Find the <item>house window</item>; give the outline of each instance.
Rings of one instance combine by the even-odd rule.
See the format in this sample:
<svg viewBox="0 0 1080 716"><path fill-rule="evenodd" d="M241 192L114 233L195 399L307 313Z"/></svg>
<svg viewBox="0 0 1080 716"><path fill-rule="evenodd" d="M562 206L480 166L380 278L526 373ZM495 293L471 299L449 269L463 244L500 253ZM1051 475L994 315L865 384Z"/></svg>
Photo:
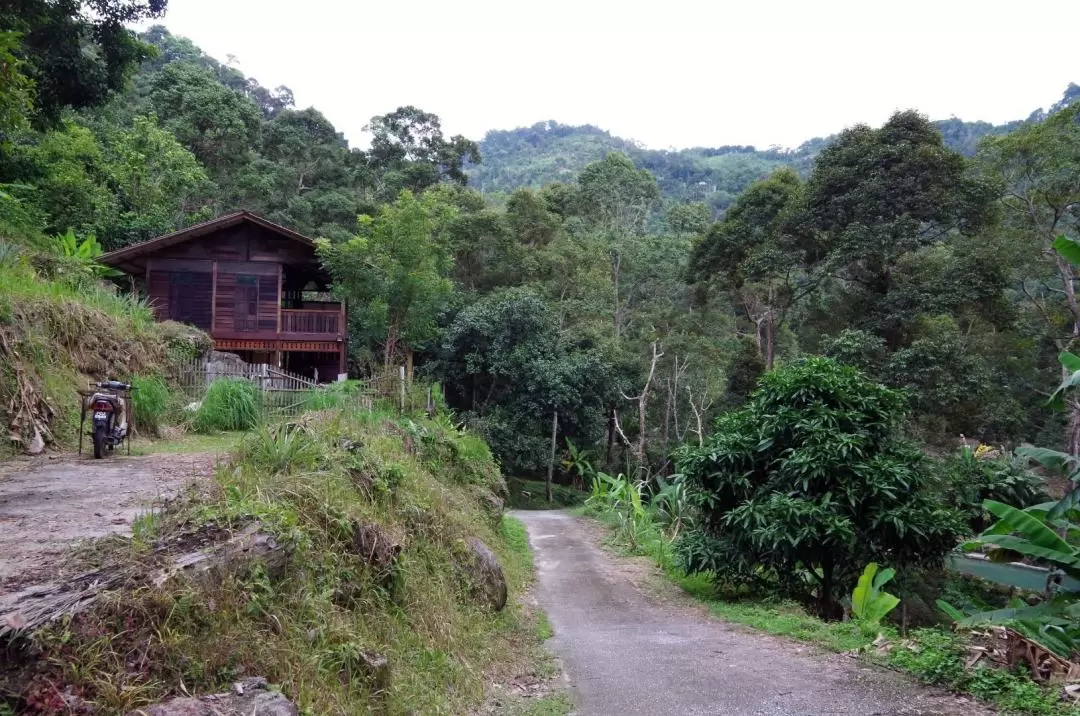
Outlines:
<svg viewBox="0 0 1080 716"><path fill-rule="evenodd" d="M239 331L258 331L259 283L257 276L237 275L236 282L234 313L234 330Z"/></svg>
<svg viewBox="0 0 1080 716"><path fill-rule="evenodd" d="M170 320L186 323L193 323L193 287L194 283L192 273L170 272L168 276L168 311Z"/></svg>

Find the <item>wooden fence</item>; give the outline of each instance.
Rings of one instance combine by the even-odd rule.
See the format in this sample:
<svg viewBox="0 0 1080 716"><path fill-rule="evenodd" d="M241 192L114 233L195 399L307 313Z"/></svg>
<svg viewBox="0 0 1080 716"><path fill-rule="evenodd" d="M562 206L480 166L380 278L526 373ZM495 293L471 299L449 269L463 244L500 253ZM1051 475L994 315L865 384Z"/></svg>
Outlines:
<svg viewBox="0 0 1080 716"><path fill-rule="evenodd" d="M332 392L333 384L321 385L305 377L264 364L250 364L238 361L206 361L199 358L179 363L168 377L191 402L199 402L204 398L210 385L217 379L240 379L250 381L256 385L262 394L262 403L266 417L283 417L295 415L310 407L329 402L346 407L354 407L359 410L372 410L379 392L368 386L354 393L337 395L331 400L318 394L323 391Z"/></svg>

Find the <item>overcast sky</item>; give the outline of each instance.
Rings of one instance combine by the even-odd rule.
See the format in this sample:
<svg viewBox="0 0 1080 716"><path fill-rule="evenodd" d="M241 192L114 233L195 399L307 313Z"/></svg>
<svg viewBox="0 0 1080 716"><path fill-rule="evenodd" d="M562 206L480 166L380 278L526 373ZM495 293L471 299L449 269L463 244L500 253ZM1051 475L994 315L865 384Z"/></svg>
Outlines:
<svg viewBox="0 0 1080 716"><path fill-rule="evenodd" d="M795 146L808 138L830 134L857 122L880 124L896 109L916 108L936 119L949 117L996 122L1020 118L1057 100L1070 81L1080 82L1080 59L1075 50L1075 33L1080 24L1079 0L1028 0L1020 3L997 0L743 0L620 0L423 0L371 2L363 0L171 0L164 24L222 61L234 55L239 69L268 87L290 86L300 107L318 107L356 146L368 144L361 130L370 117L410 103L440 116L446 132L480 139L488 129L508 129L550 119L569 124L591 123L654 148L742 144Z"/></svg>

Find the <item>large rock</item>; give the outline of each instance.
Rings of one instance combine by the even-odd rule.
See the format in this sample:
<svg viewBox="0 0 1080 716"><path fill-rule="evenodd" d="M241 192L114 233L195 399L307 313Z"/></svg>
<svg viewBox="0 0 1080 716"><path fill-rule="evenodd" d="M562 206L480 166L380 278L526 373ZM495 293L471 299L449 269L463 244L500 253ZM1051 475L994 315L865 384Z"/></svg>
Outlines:
<svg viewBox="0 0 1080 716"><path fill-rule="evenodd" d="M403 547L385 530L377 524L354 521L353 526L353 549L374 571L378 578L385 584L389 584L393 580L398 559Z"/></svg>
<svg viewBox="0 0 1080 716"><path fill-rule="evenodd" d="M195 698L185 697L177 698L131 713L149 716L298 716L298 711L294 704L280 693L270 691L266 679L256 676L234 684L231 692Z"/></svg>
<svg viewBox="0 0 1080 716"><path fill-rule="evenodd" d="M465 569L473 595L480 602L494 611L503 610L507 600L507 583L503 569L497 557L480 538L471 537L466 540L469 556Z"/></svg>

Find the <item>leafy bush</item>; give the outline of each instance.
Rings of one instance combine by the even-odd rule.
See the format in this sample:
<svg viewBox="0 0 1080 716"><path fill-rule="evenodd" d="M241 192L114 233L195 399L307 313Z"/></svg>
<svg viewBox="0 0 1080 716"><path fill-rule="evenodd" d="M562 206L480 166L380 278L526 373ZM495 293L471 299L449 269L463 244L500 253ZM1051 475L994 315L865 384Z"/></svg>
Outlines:
<svg viewBox="0 0 1080 716"><path fill-rule="evenodd" d="M149 435L156 435L167 422L173 403L172 396L167 385L160 377L154 376L147 377L137 376L132 379L132 384L135 389L132 394L133 410L132 417L133 427L141 433Z"/></svg>
<svg viewBox="0 0 1080 716"><path fill-rule="evenodd" d="M685 477L689 498L696 508L696 519L679 550L688 571L713 571L718 579L742 582L766 580L789 596L808 603L816 602L823 616L839 617L839 596L852 587L866 562L887 560L898 567L940 564L963 530L959 513L939 502L931 490L931 473L921 450L899 437L898 428L906 408L903 394L867 380L859 371L816 356L765 374L745 407L719 417L714 432L701 448L685 448L679 456L679 470Z"/></svg>
<svg viewBox="0 0 1080 716"><path fill-rule="evenodd" d="M990 525L992 518L983 507L984 500L993 500L1024 508L1050 500L1044 479L1027 469L1026 462L1018 457L1001 456L982 458L966 444L956 453L938 463L943 486L949 503L965 514L972 534L980 533Z"/></svg>
<svg viewBox="0 0 1080 716"><path fill-rule="evenodd" d="M252 429L260 423L262 415L262 396L257 386L252 382L241 379L218 379L212 382L203 400L192 421L192 428L197 432L231 431Z"/></svg>

